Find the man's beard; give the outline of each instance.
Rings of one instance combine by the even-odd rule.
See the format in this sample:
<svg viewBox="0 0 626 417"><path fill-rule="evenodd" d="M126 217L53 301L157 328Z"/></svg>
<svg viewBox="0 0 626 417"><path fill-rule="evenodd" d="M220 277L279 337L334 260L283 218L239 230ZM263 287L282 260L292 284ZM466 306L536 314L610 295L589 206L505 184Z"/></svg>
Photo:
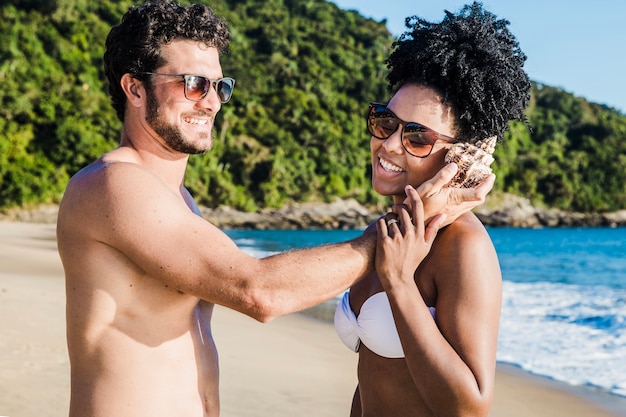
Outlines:
<svg viewBox="0 0 626 417"><path fill-rule="evenodd" d="M168 123L159 116L159 104L152 90L146 88L147 108L146 121L150 126L164 141L169 147L175 151L187 154L202 154L208 152L212 146L212 141L209 141L208 145L204 147L200 147L187 141L178 127Z"/></svg>

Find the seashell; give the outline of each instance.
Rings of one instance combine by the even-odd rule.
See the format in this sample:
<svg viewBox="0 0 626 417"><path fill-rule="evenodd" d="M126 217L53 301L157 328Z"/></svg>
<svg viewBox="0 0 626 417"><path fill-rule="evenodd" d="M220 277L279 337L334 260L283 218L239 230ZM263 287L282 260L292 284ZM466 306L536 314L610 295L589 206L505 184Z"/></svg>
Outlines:
<svg viewBox="0 0 626 417"><path fill-rule="evenodd" d="M492 173L490 166L494 162L493 154L497 140L497 136L493 136L486 139L479 141L473 144L466 142L456 143L450 148L445 157L445 163L455 162L459 168L457 173L447 186L459 188L471 188L478 184Z"/></svg>

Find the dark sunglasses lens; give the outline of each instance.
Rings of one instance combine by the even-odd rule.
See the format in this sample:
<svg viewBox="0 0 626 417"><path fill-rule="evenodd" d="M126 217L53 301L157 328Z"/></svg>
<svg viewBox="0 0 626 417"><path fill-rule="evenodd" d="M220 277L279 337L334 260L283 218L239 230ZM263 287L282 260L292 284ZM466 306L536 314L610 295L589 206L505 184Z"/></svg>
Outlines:
<svg viewBox="0 0 626 417"><path fill-rule="evenodd" d="M226 78L217 81L216 89L218 93L221 103L227 103L231 98L234 86L234 80Z"/></svg>
<svg viewBox="0 0 626 417"><path fill-rule="evenodd" d="M429 129L417 123L408 123L404 126L402 139L407 151L415 156L425 156L429 154L437 138L435 133Z"/></svg>
<svg viewBox="0 0 626 417"><path fill-rule="evenodd" d="M368 130L371 135L379 139L386 139L393 134L398 127L399 123L397 118L383 107L376 107L372 109L368 118Z"/></svg>
<svg viewBox="0 0 626 417"><path fill-rule="evenodd" d="M200 76L186 76L186 97L190 100L198 101L203 99L209 91L211 82L208 78Z"/></svg>

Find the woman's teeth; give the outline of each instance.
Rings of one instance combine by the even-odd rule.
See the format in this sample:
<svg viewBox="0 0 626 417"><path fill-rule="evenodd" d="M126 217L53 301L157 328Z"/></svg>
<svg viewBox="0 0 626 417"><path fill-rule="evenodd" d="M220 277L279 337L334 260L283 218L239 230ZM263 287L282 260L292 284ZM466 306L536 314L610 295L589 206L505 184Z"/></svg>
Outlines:
<svg viewBox="0 0 626 417"><path fill-rule="evenodd" d="M385 171L400 172L405 171L401 168L381 158L379 158L379 162L382 167Z"/></svg>

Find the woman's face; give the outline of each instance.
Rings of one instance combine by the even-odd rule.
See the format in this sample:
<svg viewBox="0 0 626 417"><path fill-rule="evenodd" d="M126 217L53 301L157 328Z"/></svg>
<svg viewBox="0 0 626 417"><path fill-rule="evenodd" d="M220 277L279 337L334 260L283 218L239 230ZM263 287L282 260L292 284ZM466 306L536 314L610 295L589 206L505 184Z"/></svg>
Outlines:
<svg viewBox="0 0 626 417"><path fill-rule="evenodd" d="M401 143L402 123L389 138L383 140L372 137L370 143L372 162L372 184L375 191L382 195L393 196L395 202L401 202L405 199L404 187L409 184L416 187L434 176L436 172L444 166L444 156L452 144L441 139L436 142L429 156L421 158L408 154ZM416 122L426 126L443 135L454 137L454 118L450 107L441 103L440 97L433 89L415 84L407 84L398 90L387 106L399 119L409 122Z"/></svg>

